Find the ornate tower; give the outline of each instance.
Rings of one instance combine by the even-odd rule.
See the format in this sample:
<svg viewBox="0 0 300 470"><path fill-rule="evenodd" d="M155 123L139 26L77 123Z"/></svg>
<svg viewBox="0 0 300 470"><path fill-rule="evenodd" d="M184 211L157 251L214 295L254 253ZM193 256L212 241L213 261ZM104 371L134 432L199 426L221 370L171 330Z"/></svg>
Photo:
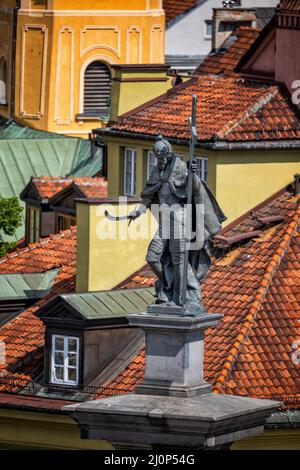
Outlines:
<svg viewBox="0 0 300 470"><path fill-rule="evenodd" d="M16 58L15 119L31 127L86 138L91 129L101 126L107 122L109 113L113 73L112 66L118 64L162 64L164 60L164 25L165 19L161 0L84 0L21 0L18 12Z"/></svg>

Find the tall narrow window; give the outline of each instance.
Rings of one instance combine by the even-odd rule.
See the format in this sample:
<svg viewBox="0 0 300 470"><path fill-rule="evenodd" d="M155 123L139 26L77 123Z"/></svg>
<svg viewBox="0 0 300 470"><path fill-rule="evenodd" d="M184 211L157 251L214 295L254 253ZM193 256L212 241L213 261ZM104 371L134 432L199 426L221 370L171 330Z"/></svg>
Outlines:
<svg viewBox="0 0 300 470"><path fill-rule="evenodd" d="M206 157L202 157L200 158L196 158L197 166L197 170L196 174L198 175L200 179L206 182L207 182L208 172L208 160Z"/></svg>
<svg viewBox="0 0 300 470"><path fill-rule="evenodd" d="M147 178L148 180L156 164L156 159L153 151L148 151L147 158Z"/></svg>
<svg viewBox="0 0 300 470"><path fill-rule="evenodd" d="M57 384L78 385L79 357L79 338L67 336L53 335L52 338L51 372L51 383Z"/></svg>
<svg viewBox="0 0 300 470"><path fill-rule="evenodd" d="M85 71L84 78L84 114L91 115L104 116L108 115L110 103L111 87L112 83L110 70L106 64L99 61L95 61L88 65Z"/></svg>
<svg viewBox="0 0 300 470"><path fill-rule="evenodd" d="M40 210L37 208L28 206L27 211L27 241L28 243L32 243L37 242L40 236Z"/></svg>
<svg viewBox="0 0 300 470"><path fill-rule="evenodd" d="M204 32L205 38L211 38L212 36L212 21L210 20L205 20L205 34Z"/></svg>
<svg viewBox="0 0 300 470"><path fill-rule="evenodd" d="M135 195L136 189L136 150L128 148L125 148L124 159L124 194L128 196L132 196Z"/></svg>
<svg viewBox="0 0 300 470"><path fill-rule="evenodd" d="M0 105L6 105L7 103L7 68L6 61L3 56L0 60Z"/></svg>

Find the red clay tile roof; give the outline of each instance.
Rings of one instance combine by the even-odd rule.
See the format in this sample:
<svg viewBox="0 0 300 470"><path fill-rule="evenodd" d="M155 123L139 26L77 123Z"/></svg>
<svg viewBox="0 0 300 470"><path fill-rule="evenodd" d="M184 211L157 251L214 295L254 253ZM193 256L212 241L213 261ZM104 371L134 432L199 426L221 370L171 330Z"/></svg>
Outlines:
<svg viewBox="0 0 300 470"><path fill-rule="evenodd" d="M166 22L168 22L174 19L179 15L187 11L196 5L199 2L196 0L163 0L163 7L165 11L166 17Z"/></svg>
<svg viewBox="0 0 300 470"><path fill-rule="evenodd" d="M208 272L202 286L203 301L208 312L224 313L224 318L217 327L206 333L205 378L212 383L216 392L284 400L286 407L300 408L300 385L299 366L297 362L297 343L300 339L300 272L299 199L293 195L292 188L288 187L254 209L260 216L283 215L286 219L282 222L260 226L261 236L249 240L240 246L229 249L219 258L214 260L214 264ZM0 340L6 341L7 365L1 371L9 377L32 380L43 371L44 325L34 314L39 307L49 302L57 294L74 291L76 264L76 231L72 229L37 243L6 258L0 262L0 272L32 272L62 266L56 279L51 293L6 325L0 331ZM144 374L144 351L142 350L116 378L105 385L111 389L133 390ZM226 236L249 230L257 231L257 218L248 213L226 228L221 233ZM123 288L154 285L155 277L148 267L144 268L123 283ZM0 391L7 390L6 385L1 385Z"/></svg>
<svg viewBox="0 0 300 470"><path fill-rule="evenodd" d="M0 337L5 343L6 365L0 365L0 374L17 379L32 380L43 370L44 340L44 326L42 322L34 313L39 308L52 300L57 295L74 291L75 287L76 261L76 230L72 228L31 245L27 248L19 250L8 256L0 261L0 273L39 272L59 267L60 269L50 293L31 307L26 310L13 320L1 328ZM0 391L6 390L6 386L0 384Z"/></svg>
<svg viewBox="0 0 300 470"><path fill-rule="evenodd" d="M245 27L238 27L225 42L229 42L229 46L225 49L221 47L217 52L209 54L195 71L194 75L210 75L208 74L218 75L226 77L237 77L239 74L233 70L238 64L243 56L250 47L254 41L259 35L259 30L255 28L243 26Z"/></svg>
<svg viewBox="0 0 300 470"><path fill-rule="evenodd" d="M281 1L278 6L278 9L281 10L288 11L292 11L297 12L295 11L300 11L300 0L281 0Z"/></svg>
<svg viewBox="0 0 300 470"><path fill-rule="evenodd" d="M276 195L259 208L261 214L284 214L287 218L284 222L274 225L261 226L262 235L232 249L214 263L206 275L202 287L203 302L208 312L220 313L224 314L224 318L216 328L208 331L206 335L205 352L205 369L206 379L212 383L215 392L266 398L276 398L284 401L288 408L300 408L300 383L299 366L297 359L300 337L300 246L299 223L300 214L299 199L287 190ZM112 381L105 385L111 388L123 386L133 390L143 377L144 371L144 350ZM147 266L141 272L136 274L121 287L128 288L155 284L155 277ZM249 214L238 222L235 227L231 226L228 232L255 229L252 218Z"/></svg>
<svg viewBox="0 0 300 470"><path fill-rule="evenodd" d="M180 139L188 142L190 135L188 121L191 111L192 96L197 94L197 124L199 141L211 141L220 140L234 142L263 140L300 139L300 120L299 113L289 101L288 97L278 84L270 85L258 83L252 83L239 79L200 76L191 79L187 82L172 89L163 95L136 109L119 117L105 132L128 132L133 133L137 136L142 135L156 136L161 133L167 138Z"/></svg>
<svg viewBox="0 0 300 470"><path fill-rule="evenodd" d="M73 227L70 229L40 240L39 242L31 244L24 248L22 248L11 253L0 259L0 274L27 273L44 272L48 270L74 263L76 258L76 228Z"/></svg>
<svg viewBox="0 0 300 470"><path fill-rule="evenodd" d="M40 177L32 177L31 182L35 187L41 199L49 199L64 189L69 186L74 182L86 198L101 197L107 197L107 182L104 178L100 177L73 177L67 178L44 176Z"/></svg>
<svg viewBox="0 0 300 470"><path fill-rule="evenodd" d="M62 407L73 403L73 402L65 400L41 398L42 397L36 397L13 394L0 393L0 404L1 408L14 408L30 410L35 410L37 408L52 412L61 412Z"/></svg>
<svg viewBox="0 0 300 470"><path fill-rule="evenodd" d="M32 177L31 180L32 183L35 187L40 197L40 198L44 199L49 198L60 191L66 187L73 181L68 178L55 177L45 176L39 177Z"/></svg>
<svg viewBox="0 0 300 470"><path fill-rule="evenodd" d="M103 198L107 197L107 182L104 178L96 177L95 178L83 177L79 178L77 177L73 179L74 185L78 188L85 198L89 199L98 198Z"/></svg>

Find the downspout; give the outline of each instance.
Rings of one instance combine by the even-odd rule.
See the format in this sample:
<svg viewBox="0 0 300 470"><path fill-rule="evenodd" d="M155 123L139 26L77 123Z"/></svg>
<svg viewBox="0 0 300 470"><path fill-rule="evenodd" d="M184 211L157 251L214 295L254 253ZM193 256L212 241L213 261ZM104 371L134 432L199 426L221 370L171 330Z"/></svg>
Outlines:
<svg viewBox="0 0 300 470"><path fill-rule="evenodd" d="M18 11L20 8L20 0L16 0L16 5L14 9L13 18L13 22L12 43L12 54L11 75L11 118L14 118L15 108L15 74L16 52L17 30Z"/></svg>

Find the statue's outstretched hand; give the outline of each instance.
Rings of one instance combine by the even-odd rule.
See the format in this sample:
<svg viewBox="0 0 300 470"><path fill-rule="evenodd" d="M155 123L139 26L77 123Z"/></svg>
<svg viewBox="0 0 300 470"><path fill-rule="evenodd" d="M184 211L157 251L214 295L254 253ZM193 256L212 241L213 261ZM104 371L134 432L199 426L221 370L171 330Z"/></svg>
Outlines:
<svg viewBox="0 0 300 470"><path fill-rule="evenodd" d="M141 214L142 213L138 210L135 210L131 211L128 215L128 219L130 220L134 220L138 218Z"/></svg>

